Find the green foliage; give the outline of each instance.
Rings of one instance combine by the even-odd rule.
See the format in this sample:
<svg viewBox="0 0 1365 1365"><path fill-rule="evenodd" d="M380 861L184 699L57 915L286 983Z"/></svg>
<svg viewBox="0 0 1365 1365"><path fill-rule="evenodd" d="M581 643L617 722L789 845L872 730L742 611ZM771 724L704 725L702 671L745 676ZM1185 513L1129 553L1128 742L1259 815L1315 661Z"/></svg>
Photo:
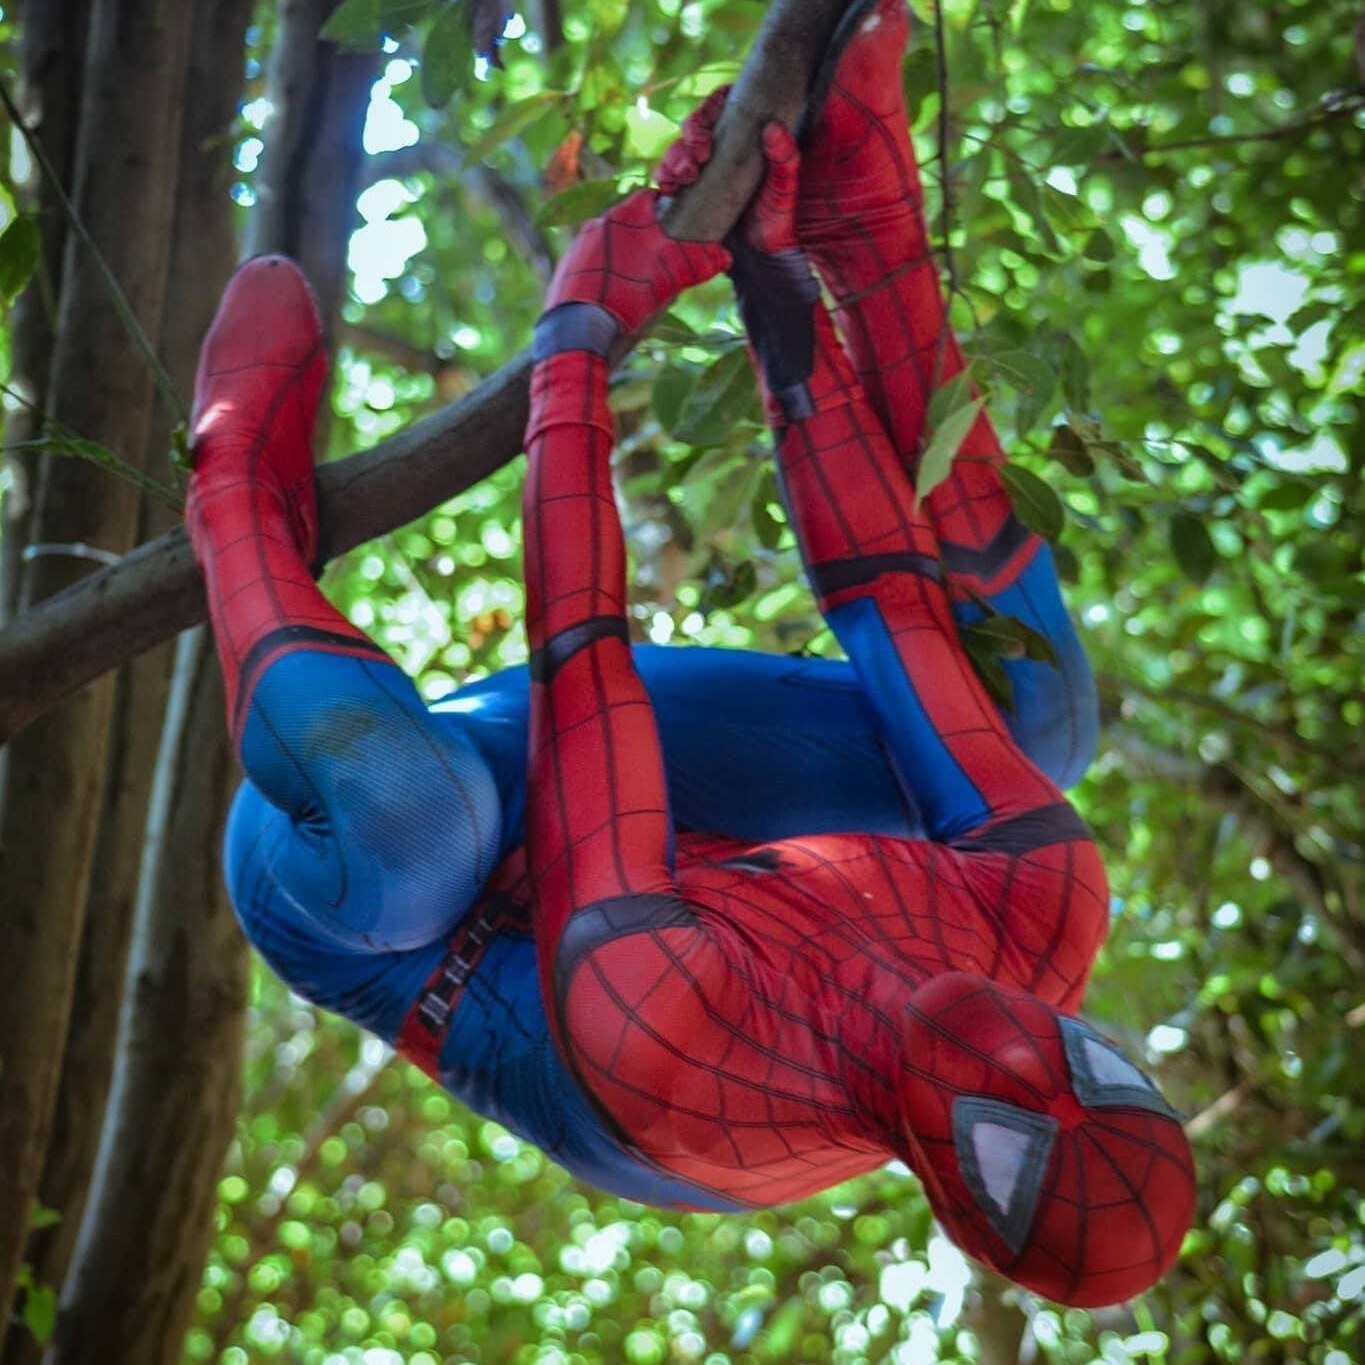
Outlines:
<svg viewBox="0 0 1365 1365"><path fill-rule="evenodd" d="M975 423L986 401L982 398L972 396L964 385L959 391L959 405L951 408L934 428L923 452L916 480L916 492L920 498L926 497L949 476L953 462L963 442Z"/></svg>
<svg viewBox="0 0 1365 1365"><path fill-rule="evenodd" d="M20 1267L17 1282L23 1296L22 1306L19 1316L24 1325L38 1343L44 1345L49 1342L55 1329L58 1304L57 1294L52 1287L37 1282L34 1278L30 1267L26 1263Z"/></svg>
<svg viewBox="0 0 1365 1365"><path fill-rule="evenodd" d="M38 228L32 217L26 214L21 214L13 218L0 236L0 297L7 303L12 302L25 287L37 267L40 258L41 244Z"/></svg>
<svg viewBox="0 0 1365 1365"><path fill-rule="evenodd" d="M1010 490L1022 518L1049 537L1100 676L1106 721L1100 758L1076 795L1107 852L1116 913L1086 1010L1141 1054L1191 1120L1202 1179L1198 1220L1177 1271L1140 1303L1108 1313L1065 1312L967 1280L905 1172L893 1168L800 1206L738 1219L658 1213L590 1192L262 974L253 1001L247 1104L220 1191L219 1228L186 1358L246 1362L837 1362L977 1359L992 1325L1027 1322L1037 1359L1055 1363L1286 1360L1352 1365L1365 1322L1365 1077L1360 1066L1365 920L1362 910L1360 477L1363 469L1362 136L1352 3L1158 5L1134 0L946 0L947 90L939 90L928 6L903 69L930 214L975 386L1008 441ZM493 69L479 62L470 0L346 0L328 32L360 48L396 40L376 102L418 145L375 154L369 172L394 204L378 227L421 225L420 243L391 276L349 301L335 397L334 454L371 444L469 389L526 345L562 234L644 180L661 141L703 94L734 74L765 9L743 0L565 0L559 45L519 8ZM639 635L659 640L834 653L802 585L727 287L719 281L683 299L612 385ZM519 467L329 568L324 585L434 696L526 656L521 630ZM936 394L921 490L948 468L976 409L966 377ZM1041 648L1006 619L989 617L965 637L975 663L1003 699L1001 660ZM0 290L23 273L19 218L0 239Z"/></svg>

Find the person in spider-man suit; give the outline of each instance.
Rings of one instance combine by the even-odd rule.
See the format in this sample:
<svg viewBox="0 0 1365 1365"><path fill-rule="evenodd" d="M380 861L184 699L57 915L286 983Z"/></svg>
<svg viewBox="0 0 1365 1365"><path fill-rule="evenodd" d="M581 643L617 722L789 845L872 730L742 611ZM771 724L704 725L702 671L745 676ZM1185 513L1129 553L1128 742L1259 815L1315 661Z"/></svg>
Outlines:
<svg viewBox="0 0 1365 1365"><path fill-rule="evenodd" d="M307 283L282 257L249 262L231 284L200 359L187 524L206 578L233 734L247 775L226 840L229 887L246 932L293 988L373 1029L478 1111L499 1119L587 1181L643 1202L733 1212L801 1198L897 1157L914 1168L943 1227L964 1249L1020 1283L1068 1304L1114 1303L1151 1285L1173 1260L1194 1208L1191 1156L1177 1116L1121 1050L1074 1016L1107 921L1106 879L1094 842L1058 788L1093 740L1089 676L1062 610L1046 549L1015 524L997 472L1000 448L982 416L947 481L920 506L911 489L929 391L961 368L925 243L918 182L896 76L907 23L902 0L859 0L842 26L804 154L779 126L764 130L767 180L729 249L670 240L657 223L657 192L636 195L584 230L557 271L536 336L525 501L528 670L466 691L430 712L384 652L325 602L308 572L318 546L309 438L326 362ZM626 635L624 547L611 485L606 353L681 291L730 268L774 429L783 491L816 597L851 661L841 666L702 650L632 651ZM1059 666L1018 671L1014 735L969 667L955 628L985 601L1033 621L1051 640ZM720 96L693 117L661 174L675 191L705 162ZM841 304L847 356L826 316L805 250Z"/></svg>

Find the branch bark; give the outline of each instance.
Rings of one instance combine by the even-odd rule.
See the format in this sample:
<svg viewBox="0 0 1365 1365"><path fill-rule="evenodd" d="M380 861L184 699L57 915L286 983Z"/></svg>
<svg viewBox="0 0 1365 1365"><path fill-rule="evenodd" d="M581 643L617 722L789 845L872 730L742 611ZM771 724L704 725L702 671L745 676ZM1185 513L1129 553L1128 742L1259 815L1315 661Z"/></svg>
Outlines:
<svg viewBox="0 0 1365 1365"><path fill-rule="evenodd" d="M0 742L86 683L206 616L198 573L183 532L177 529L0 631ZM530 361L524 352L466 397L376 447L318 471L326 553L331 557L399 526L486 477L520 452L526 416ZM698 182L666 209L665 224L675 237L719 241L734 223L758 184L762 168L758 134L763 122L774 117L795 125L810 77L849 0L774 0L734 89L719 128L715 155Z"/></svg>

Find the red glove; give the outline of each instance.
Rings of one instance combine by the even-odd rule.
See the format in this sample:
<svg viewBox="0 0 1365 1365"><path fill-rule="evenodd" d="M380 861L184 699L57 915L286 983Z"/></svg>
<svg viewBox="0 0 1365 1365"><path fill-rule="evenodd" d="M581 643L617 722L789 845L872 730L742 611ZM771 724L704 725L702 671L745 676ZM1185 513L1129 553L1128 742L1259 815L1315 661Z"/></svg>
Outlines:
<svg viewBox="0 0 1365 1365"><path fill-rule="evenodd" d="M732 86L728 84L715 89L685 121L679 137L666 152L656 172L656 183L663 195L672 196L695 181L710 158L714 145L714 130L720 118Z"/></svg>

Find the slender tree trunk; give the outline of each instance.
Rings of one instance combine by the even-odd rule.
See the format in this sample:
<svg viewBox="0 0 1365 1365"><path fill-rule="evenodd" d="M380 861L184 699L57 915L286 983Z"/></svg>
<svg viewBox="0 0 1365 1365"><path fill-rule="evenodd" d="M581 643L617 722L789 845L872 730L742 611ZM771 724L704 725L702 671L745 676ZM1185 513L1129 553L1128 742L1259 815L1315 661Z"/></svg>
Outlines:
<svg viewBox="0 0 1365 1365"><path fill-rule="evenodd" d="M224 692L216 669L196 666L212 649L202 628L180 640L148 823L155 835L145 843L135 934L120 1030L120 1044L96 1173L63 1297L55 1338L43 1358L49 1365L104 1364L171 1365L179 1360L211 1237L217 1176L237 1112L247 956L223 886L219 858L223 813L238 776L227 743L198 745L196 732L207 720L223 727Z"/></svg>
<svg viewBox="0 0 1365 1365"><path fill-rule="evenodd" d="M323 318L331 341L347 275L347 250L356 215L355 203L360 183L362 155L359 139L378 67L376 55L346 53L316 37L340 0L279 0L277 38L269 68L267 96L273 111L262 133L266 146L255 186L257 200L248 229L246 256L278 251L293 258L305 272L324 307Z"/></svg>
<svg viewBox="0 0 1365 1365"><path fill-rule="evenodd" d="M0 1082L0 1313L10 1305L52 1114L101 799L113 688L108 678L77 695L11 744L0 836L0 1039L5 1040ZM90 21L74 179L74 202L146 331L155 336L160 320L189 28L188 9L158 0L95 0ZM136 461L144 448L153 387L147 363L130 345L92 258L69 238L50 383L50 410L72 428ZM41 542L83 542L120 555L131 547L136 534L138 495L131 486L83 463L46 457L40 477L32 535ZM76 581L89 566L72 556L42 555L25 565L20 602L38 602Z"/></svg>
<svg viewBox="0 0 1365 1365"><path fill-rule="evenodd" d="M75 149L84 35L88 25L90 0L25 0L21 11L20 106L29 127L35 130L63 186L70 186ZM41 234L41 260L34 279L17 302L10 318L11 370L8 386L40 410L46 403L57 299L60 294L66 227L53 188L35 168L22 207L34 214ZM39 425L33 407L13 410L3 426L6 455L15 484L0 502L0 629L18 609L22 559L37 481L38 460L35 453L12 448L36 436ZM0 817L2 821L9 750L0 745Z"/></svg>
<svg viewBox="0 0 1365 1365"><path fill-rule="evenodd" d="M167 645L143 656L120 675L115 704L109 770L57 1103L39 1194L40 1203L61 1213L61 1222L32 1236L27 1257L37 1283L60 1288L75 1246L102 1129L90 1116L102 1114L109 1092L144 840L150 837L148 811L175 649ZM237 255L229 186L233 175L231 130L240 104L244 79L244 40L252 0L196 0L192 24L189 80L196 97L187 104L182 130L169 273L158 348L178 393L192 390L198 348ZM167 458L179 416L163 399L156 404L147 443L147 466L155 475L170 469ZM27 1329L14 1325L0 1355L0 1365L36 1365L42 1350ZM144 541L170 528L179 518L156 500L143 499L139 536ZM213 1081L214 1104L235 1093L236 1070L230 1045L216 1054L227 1074ZM231 938L214 970L240 977L244 949ZM204 812L215 829L221 829L223 809ZM186 854L200 855L207 838L197 835ZM212 1149L208 1158L211 1181L222 1153ZM216 851L206 880L217 872Z"/></svg>
<svg viewBox="0 0 1365 1365"><path fill-rule="evenodd" d="M25 0L21 12L21 109L64 185L70 186L76 136L84 35L87 27L91 0ZM52 189L35 166L31 178L31 193L21 207L34 214L41 233L42 257L35 279L16 304L10 319L11 355L10 387L40 410L45 403L67 225ZM0 626L17 610L20 585L20 555L37 479L37 458L29 451L12 451L10 457L19 476L19 494L8 496L2 510L4 525L0 532ZM5 423L5 444L10 446L33 438L40 428L32 408L18 408Z"/></svg>
<svg viewBox="0 0 1365 1365"><path fill-rule="evenodd" d="M210 635L201 629L181 640L147 828L114 1085L89 1204L63 1297L56 1339L44 1359L51 1365L127 1360L150 1365L178 1362L211 1236L218 1175L236 1114L247 956L224 892L220 867L221 834L236 767L226 732L219 670ZM342 55L295 18L281 29L268 95L278 111L266 128L267 170L312 184L355 185L361 154L361 132L377 62ZM232 261L224 213L193 215L193 205L226 206L225 186L185 185L183 178L174 275L185 291L163 329L163 343L191 366ZM289 212L252 225L250 252L291 249L316 280L324 318L333 323L339 311L346 249L354 219L354 189L295 201ZM200 105L213 72L199 68L227 51L240 53L249 3L198 1L191 71ZM206 164L200 133L188 128L181 177L191 177ZM297 83L299 48L305 51L309 81ZM296 81L286 93L273 84L280 70ZM272 150L275 136L293 153L288 162ZM336 6L311 6L318 26Z"/></svg>

